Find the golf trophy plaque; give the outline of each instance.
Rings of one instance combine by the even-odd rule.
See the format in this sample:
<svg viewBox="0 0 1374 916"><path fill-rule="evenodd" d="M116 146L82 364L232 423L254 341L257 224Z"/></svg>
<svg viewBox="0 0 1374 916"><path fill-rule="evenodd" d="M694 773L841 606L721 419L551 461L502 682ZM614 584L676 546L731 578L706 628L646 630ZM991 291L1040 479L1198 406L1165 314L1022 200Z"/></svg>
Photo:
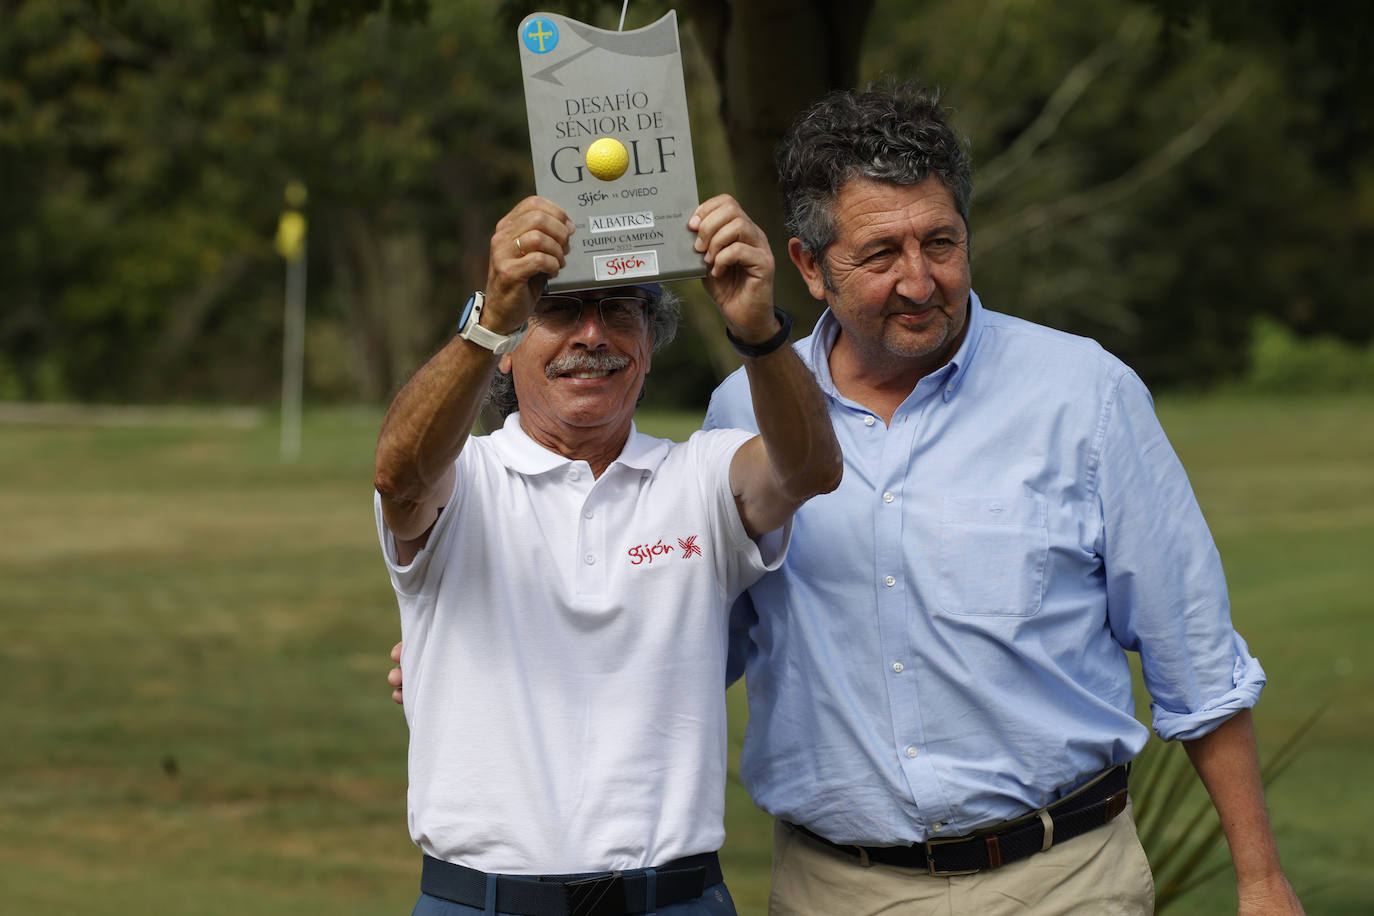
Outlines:
<svg viewBox="0 0 1374 916"><path fill-rule="evenodd" d="M576 228L565 268L548 284L551 290L581 289L704 276L707 270L686 222L699 204L675 11L652 24L633 31L606 31L554 13L532 13L521 22L518 37L537 194L563 207Z"/></svg>

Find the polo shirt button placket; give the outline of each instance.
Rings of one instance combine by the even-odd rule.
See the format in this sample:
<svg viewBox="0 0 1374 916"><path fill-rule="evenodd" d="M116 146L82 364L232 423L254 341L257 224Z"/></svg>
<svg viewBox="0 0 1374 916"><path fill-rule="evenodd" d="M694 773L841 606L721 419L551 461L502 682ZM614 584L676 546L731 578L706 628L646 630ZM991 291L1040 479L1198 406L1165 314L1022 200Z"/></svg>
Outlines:
<svg viewBox="0 0 1374 916"><path fill-rule="evenodd" d="M596 481L586 471L586 467L569 467L567 474L568 481L575 483L573 489L582 494L583 502L578 511L577 546L581 572L577 576L577 592L588 596L602 594L606 586L606 578L611 566L602 564L603 555L609 561L608 546L599 508L601 500L597 495Z"/></svg>

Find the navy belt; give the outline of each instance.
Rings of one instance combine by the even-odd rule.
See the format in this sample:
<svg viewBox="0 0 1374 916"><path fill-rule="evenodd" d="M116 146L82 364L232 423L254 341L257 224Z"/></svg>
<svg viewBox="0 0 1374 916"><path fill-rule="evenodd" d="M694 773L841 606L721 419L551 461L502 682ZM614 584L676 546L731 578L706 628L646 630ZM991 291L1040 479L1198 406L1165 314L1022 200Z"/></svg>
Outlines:
<svg viewBox="0 0 1374 916"><path fill-rule="evenodd" d="M718 855L714 852L677 859L655 868L579 875L492 875L425 855L422 867L421 892L463 905L481 908L487 906L488 878L495 878L495 911L520 916L630 916L654 912L659 907L698 898L710 887L723 881Z"/></svg>
<svg viewBox="0 0 1374 916"><path fill-rule="evenodd" d="M1048 806L1025 816L968 836L934 839L908 846L864 846L836 843L802 826L790 825L799 832L825 845L859 858L862 865L882 864L921 870L938 877L972 874L1022 859L1106 824L1122 812L1126 806L1129 765L1118 765L1105 771L1083 786Z"/></svg>

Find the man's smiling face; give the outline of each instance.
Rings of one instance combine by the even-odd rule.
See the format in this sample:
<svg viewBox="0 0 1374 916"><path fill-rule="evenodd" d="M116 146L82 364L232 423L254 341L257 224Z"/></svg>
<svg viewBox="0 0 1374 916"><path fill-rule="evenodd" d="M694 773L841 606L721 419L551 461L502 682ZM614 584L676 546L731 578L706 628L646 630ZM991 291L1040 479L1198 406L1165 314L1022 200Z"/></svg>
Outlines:
<svg viewBox="0 0 1374 916"><path fill-rule="evenodd" d="M836 346L852 350L857 360L873 369L899 375L915 372L923 375L945 364L956 352L966 329L971 284L967 229L948 188L933 176L915 185L904 186L862 178L851 179L840 191L834 203L835 239L819 260L804 254L798 264L813 295L826 300L841 326L841 337Z"/></svg>
<svg viewBox="0 0 1374 916"><path fill-rule="evenodd" d="M603 430L608 440L626 435L651 362L652 330L642 302L646 293L637 287L619 287L545 296L539 301L531 317L529 331L516 350L502 359L501 370L512 372L523 428L537 441L565 441Z"/></svg>

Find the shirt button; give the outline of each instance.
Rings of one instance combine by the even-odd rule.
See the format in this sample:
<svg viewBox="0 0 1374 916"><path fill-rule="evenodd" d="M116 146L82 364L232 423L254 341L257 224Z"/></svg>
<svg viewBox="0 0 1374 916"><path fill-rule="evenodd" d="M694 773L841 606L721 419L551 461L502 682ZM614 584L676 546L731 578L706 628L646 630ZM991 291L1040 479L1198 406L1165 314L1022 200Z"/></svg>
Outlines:
<svg viewBox="0 0 1374 916"><path fill-rule="evenodd" d="M915 758L918 754L918 749L914 746L908 746L905 750L906 756L909 758Z"/></svg>
<svg viewBox="0 0 1374 916"><path fill-rule="evenodd" d="M936 822L932 825L932 829L937 832L942 831L946 825L942 822Z"/></svg>
<svg viewBox="0 0 1374 916"><path fill-rule="evenodd" d="M585 564L590 566L595 564L596 560L595 556L591 553L585 554L584 560Z"/></svg>
<svg viewBox="0 0 1374 916"><path fill-rule="evenodd" d="M892 669L894 673L901 673L904 669L904 665L900 662L894 662L892 665Z"/></svg>
<svg viewBox="0 0 1374 916"><path fill-rule="evenodd" d="M863 421L865 426L870 427L874 426L876 422L875 417L869 415L865 416Z"/></svg>
<svg viewBox="0 0 1374 916"><path fill-rule="evenodd" d="M884 584L889 587L895 586L896 582L896 578L890 575L884 578Z"/></svg>
<svg viewBox="0 0 1374 916"><path fill-rule="evenodd" d="M890 503L894 501L895 497L891 491L887 491L882 494L882 498L885 503Z"/></svg>
<svg viewBox="0 0 1374 916"><path fill-rule="evenodd" d="M580 471L576 469L573 469L568 472L567 478L571 481L575 481L579 480L581 475Z"/></svg>
<svg viewBox="0 0 1374 916"><path fill-rule="evenodd" d="M584 510L583 514L584 518L589 519L593 519L594 513L592 509L589 508Z"/></svg>

